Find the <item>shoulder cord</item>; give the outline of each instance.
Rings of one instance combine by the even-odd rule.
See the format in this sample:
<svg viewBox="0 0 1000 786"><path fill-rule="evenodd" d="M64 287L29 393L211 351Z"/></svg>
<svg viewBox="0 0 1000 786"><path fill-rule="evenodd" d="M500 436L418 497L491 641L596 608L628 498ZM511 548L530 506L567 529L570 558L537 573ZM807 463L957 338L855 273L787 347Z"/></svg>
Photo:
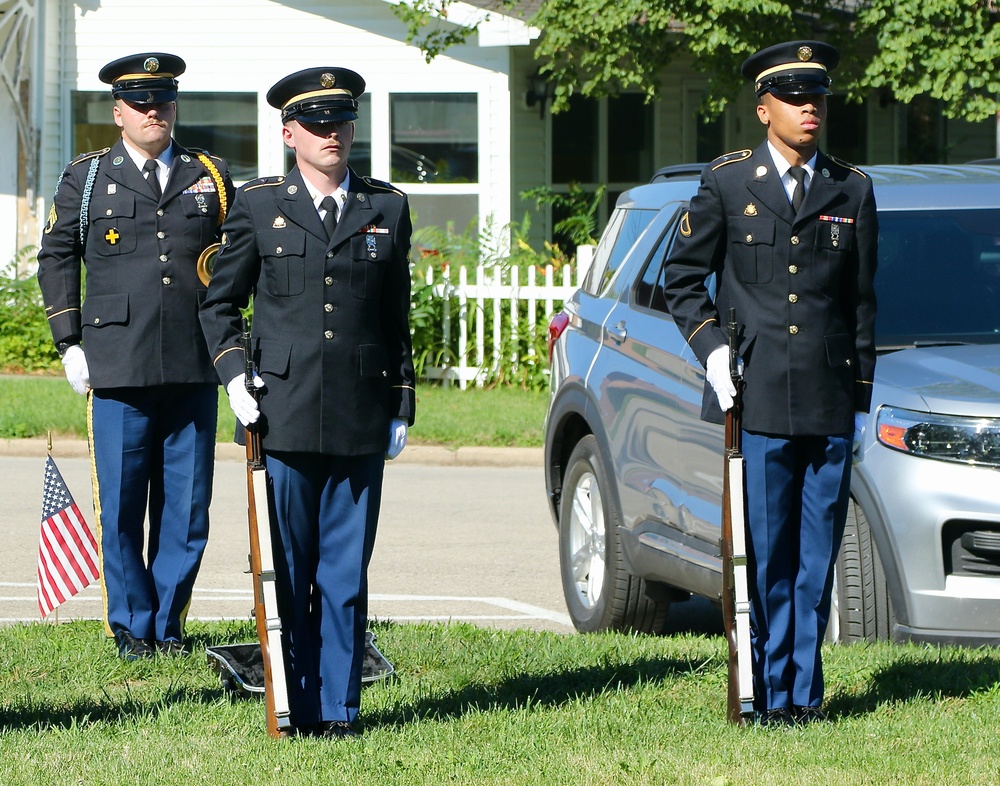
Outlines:
<svg viewBox="0 0 1000 786"><path fill-rule="evenodd" d="M198 152L197 156L199 160L208 170L215 184L218 193L220 208L219 206L218 224L221 225L224 221L227 214L227 196L224 183L221 175L218 169L207 155Z"/></svg>
<svg viewBox="0 0 1000 786"><path fill-rule="evenodd" d="M80 216L80 241L81 249L85 250L89 219L89 204L101 156L95 156L91 161L87 176L81 201Z"/></svg>

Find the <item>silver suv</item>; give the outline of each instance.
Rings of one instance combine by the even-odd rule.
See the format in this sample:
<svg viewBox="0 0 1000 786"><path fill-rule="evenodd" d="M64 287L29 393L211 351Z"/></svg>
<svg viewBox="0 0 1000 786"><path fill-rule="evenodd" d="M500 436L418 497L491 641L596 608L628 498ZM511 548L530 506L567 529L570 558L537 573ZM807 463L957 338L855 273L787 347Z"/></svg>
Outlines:
<svg viewBox="0 0 1000 786"><path fill-rule="evenodd" d="M837 563L834 605L828 640L911 640L1000 645L1000 166L900 166L870 168L880 219L877 340L879 350L872 405L862 446L856 454L846 535ZM664 628L671 603L697 595L717 602L721 594L720 515L723 434L720 427L699 420L704 373L664 307L661 272L687 202L697 190L701 166L662 169L653 182L622 194L602 238L586 282L550 324L551 394L545 433L546 486L559 537L562 580L569 613L579 630L622 629L656 633Z"/></svg>

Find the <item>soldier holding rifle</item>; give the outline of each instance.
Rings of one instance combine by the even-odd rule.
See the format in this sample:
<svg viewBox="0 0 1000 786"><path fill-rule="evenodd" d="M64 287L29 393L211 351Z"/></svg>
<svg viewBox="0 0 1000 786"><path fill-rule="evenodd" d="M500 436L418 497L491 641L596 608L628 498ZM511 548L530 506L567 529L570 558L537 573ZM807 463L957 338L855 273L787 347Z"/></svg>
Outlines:
<svg viewBox="0 0 1000 786"><path fill-rule="evenodd" d="M826 118L831 71L840 58L836 49L819 41L795 41L768 47L748 58L741 69L758 96L757 116L768 132L761 146L721 156L705 168L700 188L681 224L679 239L666 270L666 293L671 314L707 371L703 418L720 424L737 391L730 376L729 338L722 322L734 307L743 329L740 350L743 367L742 451L745 457L754 658L754 710L761 725L784 726L822 719L823 682L820 649L830 612L833 570L843 531L849 496L853 436L870 404L874 369L875 276L878 228L871 180L859 170L822 153L817 146ZM717 295L713 303L704 282L711 273L717 274Z"/></svg>
<svg viewBox="0 0 1000 786"><path fill-rule="evenodd" d="M343 67L306 68L282 79L268 91L267 102L281 111L284 143L295 152L296 165L286 176L257 179L239 188L228 220L201 317L211 354L241 424L253 424L262 440L266 465L273 492L274 556L278 605L286 644L290 721L295 733L327 737L352 737L359 709L367 609L367 570L375 538L385 459L399 455L415 413L414 376L408 317L410 297L409 254L411 227L407 197L390 185L357 175L348 165L359 98L366 84L360 75ZM253 301L251 356L263 382L258 401L246 389L240 311Z"/></svg>

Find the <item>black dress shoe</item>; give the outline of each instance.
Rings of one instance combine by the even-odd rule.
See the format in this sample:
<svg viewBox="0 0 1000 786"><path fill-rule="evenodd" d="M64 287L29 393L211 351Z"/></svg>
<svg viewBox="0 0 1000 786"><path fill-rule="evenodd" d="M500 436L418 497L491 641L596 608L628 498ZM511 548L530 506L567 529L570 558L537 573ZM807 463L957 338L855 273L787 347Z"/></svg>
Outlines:
<svg viewBox="0 0 1000 786"><path fill-rule="evenodd" d="M174 656L187 656L191 652L185 648L182 642L175 639L171 639L164 641L155 641L155 651L160 654Z"/></svg>
<svg viewBox="0 0 1000 786"><path fill-rule="evenodd" d="M778 728L794 726L796 722L795 718L790 710L786 708L774 708L757 714L757 725L764 727Z"/></svg>
<svg viewBox="0 0 1000 786"><path fill-rule="evenodd" d="M800 725L806 725L815 722L827 721L827 717L823 711L818 707L808 706L796 706L794 709L794 715L796 723Z"/></svg>
<svg viewBox="0 0 1000 786"><path fill-rule="evenodd" d="M350 722L344 721L327 721L319 724L316 728L316 732L315 736L328 739L352 738L359 736L352 726Z"/></svg>
<svg viewBox="0 0 1000 786"><path fill-rule="evenodd" d="M120 630L115 633L115 639L118 649L119 656L122 660L131 661L153 657L154 651L149 640L133 637L127 630Z"/></svg>

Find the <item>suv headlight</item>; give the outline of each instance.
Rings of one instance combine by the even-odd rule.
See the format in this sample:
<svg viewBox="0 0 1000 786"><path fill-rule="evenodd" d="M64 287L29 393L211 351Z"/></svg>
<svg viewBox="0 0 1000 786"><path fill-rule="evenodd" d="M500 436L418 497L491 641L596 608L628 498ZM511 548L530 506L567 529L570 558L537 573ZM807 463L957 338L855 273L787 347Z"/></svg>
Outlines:
<svg viewBox="0 0 1000 786"><path fill-rule="evenodd" d="M890 448L916 456L954 462L995 467L1000 466L1000 419L964 417L924 413L882 406L877 415L877 438L880 443Z"/></svg>

